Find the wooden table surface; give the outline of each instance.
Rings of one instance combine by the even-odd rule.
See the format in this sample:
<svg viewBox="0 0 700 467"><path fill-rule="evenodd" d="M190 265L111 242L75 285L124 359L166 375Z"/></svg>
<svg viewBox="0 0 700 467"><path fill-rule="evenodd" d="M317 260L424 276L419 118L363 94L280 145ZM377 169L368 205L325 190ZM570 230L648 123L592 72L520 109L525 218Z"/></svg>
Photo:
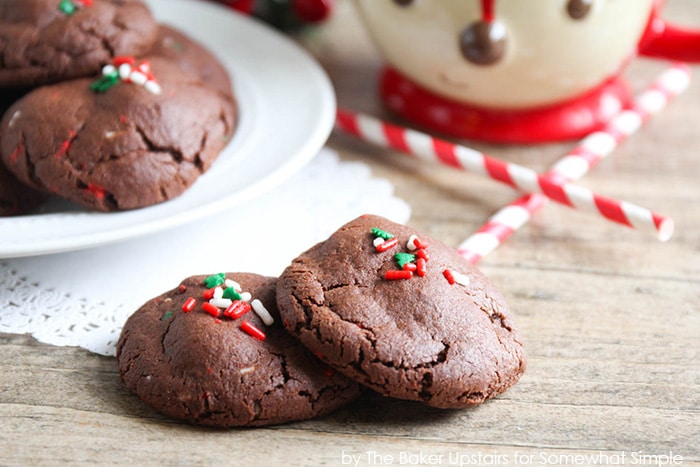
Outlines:
<svg viewBox="0 0 700 467"><path fill-rule="evenodd" d="M676 219L676 233L668 244L589 215L552 205L481 263L481 268L505 294L526 344L530 364L521 381L505 394L472 410L445 411L371 395L334 414L315 420L268 428L219 431L189 426L168 420L149 409L122 387L114 360L79 349L43 345L26 336L0 334L0 465L58 464L273 465L657 465L700 465L700 82L693 82L688 92L621 147L582 181L585 186L607 195L636 202ZM346 159L369 163L375 176L388 178L413 209L409 224L455 247L501 206L518 196L511 189L473 175L423 165L388 151L371 147L346 136L334 134L327 143ZM387 117L376 97L376 76L383 62L365 34L348 2L342 2L332 20L300 41L320 59L336 86L340 106ZM512 147L475 144L493 155L543 171L569 148L571 144ZM669 18L700 27L700 6L696 0L671 0L665 10ZM638 90L665 65L638 59L627 71L632 86Z"/></svg>

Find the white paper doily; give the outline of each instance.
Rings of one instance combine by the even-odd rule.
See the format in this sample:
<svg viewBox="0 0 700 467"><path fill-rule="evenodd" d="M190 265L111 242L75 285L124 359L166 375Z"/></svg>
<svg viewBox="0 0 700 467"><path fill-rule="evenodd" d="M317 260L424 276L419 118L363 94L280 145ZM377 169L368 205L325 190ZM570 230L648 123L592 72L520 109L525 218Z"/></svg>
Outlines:
<svg viewBox="0 0 700 467"><path fill-rule="evenodd" d="M406 203L393 196L393 187L388 181L372 177L367 165L356 162L341 162L333 151L324 148L312 162L280 187L250 202L196 222L145 237L92 249L51 255L0 260L0 332L31 335L41 342L63 346L78 346L103 355L114 355L116 342L125 319L147 300L176 286L186 276L232 271L245 271L277 276L293 258L347 222L364 213L379 214L401 224L408 220L411 211Z"/></svg>

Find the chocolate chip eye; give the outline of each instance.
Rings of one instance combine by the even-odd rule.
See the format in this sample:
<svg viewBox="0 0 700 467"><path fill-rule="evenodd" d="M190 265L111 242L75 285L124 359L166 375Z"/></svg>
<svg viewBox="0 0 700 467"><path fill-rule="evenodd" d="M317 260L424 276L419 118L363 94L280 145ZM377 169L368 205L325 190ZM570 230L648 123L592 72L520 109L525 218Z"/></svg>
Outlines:
<svg viewBox="0 0 700 467"><path fill-rule="evenodd" d="M393 0L396 5L403 7L407 7L414 3L414 0Z"/></svg>
<svg viewBox="0 0 700 467"><path fill-rule="evenodd" d="M567 4L567 12L570 17L575 20L580 20L584 18L588 15L590 11L592 6L593 0L569 0Z"/></svg>
<svg viewBox="0 0 700 467"><path fill-rule="evenodd" d="M459 43L462 54L466 59L475 64L480 65L488 65L495 64L505 56L507 38L506 30L503 24L497 21L483 21L479 20L466 27L462 32L459 39Z"/></svg>

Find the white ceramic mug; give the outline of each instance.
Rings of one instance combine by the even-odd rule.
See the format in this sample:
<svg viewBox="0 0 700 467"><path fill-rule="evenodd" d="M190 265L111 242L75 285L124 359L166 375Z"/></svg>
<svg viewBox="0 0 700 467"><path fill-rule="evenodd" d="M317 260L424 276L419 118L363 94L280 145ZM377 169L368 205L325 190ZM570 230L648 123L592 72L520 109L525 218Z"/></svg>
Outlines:
<svg viewBox="0 0 700 467"><path fill-rule="evenodd" d="M443 101L448 112L458 112L458 106L468 110L467 120L481 119L486 123L492 113L517 120L520 115L531 118L540 111L573 105L579 114L584 100L590 112L597 112L595 120L604 120L614 110L610 98L617 99L620 107L628 97L623 85L613 83L629 60L639 53L674 59L700 61L700 33L673 27L659 18L660 0L354 0L372 39L400 79L383 85L383 96L389 107L414 120L420 120L425 109L416 109L420 102L398 102L410 99L410 95L400 96L409 83ZM479 138L479 131L461 131L458 124L442 124L434 122L418 122L453 135ZM590 122L581 128L557 129L533 140L559 139L581 134L595 124ZM609 89L600 91L606 96L590 94L607 83ZM510 141L497 135L480 139ZM446 119L438 113L432 120ZM594 108L607 105L608 109ZM568 118L560 115L551 118Z"/></svg>

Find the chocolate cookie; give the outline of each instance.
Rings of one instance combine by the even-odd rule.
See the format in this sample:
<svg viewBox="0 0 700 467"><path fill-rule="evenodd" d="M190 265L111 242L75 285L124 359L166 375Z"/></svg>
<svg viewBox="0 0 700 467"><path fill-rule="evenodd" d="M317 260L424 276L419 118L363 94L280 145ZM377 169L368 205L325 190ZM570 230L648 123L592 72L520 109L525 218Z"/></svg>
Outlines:
<svg viewBox="0 0 700 467"><path fill-rule="evenodd" d="M124 80L118 70L106 70L100 79L80 79L37 88L12 106L6 113L0 125L0 155L6 166L21 181L38 190L46 191L93 209L104 211L124 210L152 205L180 195L210 167L234 131L235 107L231 100L224 99L197 76L187 73L170 60L155 57L148 63L115 63L120 70L132 70Z"/></svg>
<svg viewBox="0 0 700 467"><path fill-rule="evenodd" d="M160 56L174 61L188 72L196 74L206 83L222 95L231 98L233 95L231 79L227 71L215 55L207 48L186 34L169 25L160 25L157 38L150 50L145 53L146 57Z"/></svg>
<svg viewBox="0 0 700 467"><path fill-rule="evenodd" d="M39 206L47 199L47 195L36 191L19 182L10 171L9 172L0 162L0 217L9 216L14 216L24 214Z"/></svg>
<svg viewBox="0 0 700 467"><path fill-rule="evenodd" d="M522 343L515 330L502 296L480 272L452 249L409 228L375 216L363 216L342 227L327 240L316 245L295 259L278 279L277 302L285 327L313 352L337 370L386 396L423 402L434 407L453 408L474 405L503 392L518 380L525 368L525 355Z"/></svg>
<svg viewBox="0 0 700 467"><path fill-rule="evenodd" d="M0 86L6 87L39 85L95 74L115 57L125 55L141 55L150 47L156 37L158 26L147 6L139 0L7 0L0 2Z"/></svg>
<svg viewBox="0 0 700 467"><path fill-rule="evenodd" d="M19 182L13 174L0 162L0 216L11 216L24 214L42 204L46 200L47 195L34 190ZM24 90L5 90L0 95L0 115L27 91Z"/></svg>
<svg viewBox="0 0 700 467"><path fill-rule="evenodd" d="M194 276L183 281L180 286L148 302L126 321L117 346L117 357L121 378L129 390L137 394L144 402L168 416L195 424L223 427L268 425L309 418L328 413L357 398L360 393L360 386L321 363L282 328L275 305L276 279L245 273L229 273L210 276ZM252 296L253 312L247 303L239 301L246 298L246 292ZM213 293L217 283L221 289L212 299L203 295ZM267 319L273 318L274 322L266 324L256 310ZM211 299L222 308L210 304Z"/></svg>

